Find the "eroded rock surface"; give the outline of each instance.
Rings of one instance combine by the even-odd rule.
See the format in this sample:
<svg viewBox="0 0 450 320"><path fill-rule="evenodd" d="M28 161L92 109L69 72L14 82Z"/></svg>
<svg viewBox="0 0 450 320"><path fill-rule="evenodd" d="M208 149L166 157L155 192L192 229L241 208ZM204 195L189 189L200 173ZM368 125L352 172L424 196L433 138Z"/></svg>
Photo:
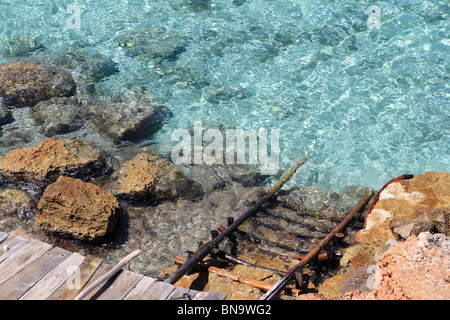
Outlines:
<svg viewBox="0 0 450 320"><path fill-rule="evenodd" d="M141 201L145 202L175 199L181 196L194 196L200 193L199 186L185 176L179 168L169 161L165 160L150 152L144 151L137 154L130 159L122 163L120 167L111 177L111 180L103 187L119 197L136 201Z"/></svg>
<svg viewBox="0 0 450 320"><path fill-rule="evenodd" d="M49 138L32 147L19 148L6 153L0 160L0 172L7 180L16 181L21 181L37 183L51 182L55 181L57 177L63 174L73 176L77 176L85 178L90 177L103 168L103 160L100 152L96 149L75 139L69 139L59 138L57 139Z"/></svg>
<svg viewBox="0 0 450 320"><path fill-rule="evenodd" d="M76 86L71 74L64 70L52 66L44 65L29 62L16 61L0 65L0 94L3 98L4 105L20 107L33 106L38 102L44 100L57 96L71 96L75 94Z"/></svg>
<svg viewBox="0 0 450 320"><path fill-rule="evenodd" d="M79 179L61 176L55 183L51 184L46 188L42 197L39 202L38 207L39 214L36 220L36 226L48 231L83 240L94 240L105 236L112 232L116 223L116 215L119 209L119 204L115 197L110 193L91 183L86 183Z"/></svg>

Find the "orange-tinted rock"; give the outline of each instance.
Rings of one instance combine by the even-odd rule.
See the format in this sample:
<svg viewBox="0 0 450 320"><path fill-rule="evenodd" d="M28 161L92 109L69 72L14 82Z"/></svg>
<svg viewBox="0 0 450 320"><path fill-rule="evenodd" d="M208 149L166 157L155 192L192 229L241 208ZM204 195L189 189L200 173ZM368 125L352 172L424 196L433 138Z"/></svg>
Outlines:
<svg viewBox="0 0 450 320"><path fill-rule="evenodd" d="M36 182L39 183L48 181L51 182L55 181L57 177L63 174L73 176L81 176L88 177L93 175L104 166L100 152L94 148L74 139L65 139L61 138L57 139L49 138L32 147L26 147L13 150L4 155L0 160L0 173L9 180L18 181Z"/></svg>
<svg viewBox="0 0 450 320"><path fill-rule="evenodd" d="M143 151L123 163L117 171L111 176L111 180L103 187L117 196L137 201L152 201L173 199L190 192L194 193L198 193L197 186L189 179L184 175L180 168L150 152Z"/></svg>
<svg viewBox="0 0 450 320"><path fill-rule="evenodd" d="M440 233L449 237L450 227L450 174L446 172L427 172L411 179L394 182L387 186L380 195L379 199L367 220L365 228L359 231L355 238L355 245L346 249L340 263L345 271L355 272L359 268L375 264L396 242L415 237L423 232ZM374 296L374 292L364 292L356 290L352 292L348 292L341 296L341 299L401 299L401 293L396 296ZM425 269L412 268L403 272L420 273L416 275L410 274L411 279L424 282L428 272L435 272L424 266ZM394 264L400 271L402 266L398 264ZM449 268L443 263L441 269Z"/></svg>
<svg viewBox="0 0 450 320"><path fill-rule="evenodd" d="M424 300L450 300L450 239L442 234L431 234L426 232L415 236L409 237L406 241L390 247L379 260L377 264L377 268L373 282L374 288L373 293L377 300L394 300L401 299Z"/></svg>
<svg viewBox="0 0 450 320"><path fill-rule="evenodd" d="M379 199L371 213L367 219L366 227L357 233L355 242L366 247L372 255L380 250L389 239L402 240L406 239L409 235L416 235L424 231L440 232L449 235L450 208L450 174L446 172L427 172L408 180L404 180L392 183L381 193ZM352 269L356 269L351 266L352 262L352 258L347 255L345 262L349 262ZM370 265L377 261L370 261ZM359 259L356 255L355 258Z"/></svg>
<svg viewBox="0 0 450 320"><path fill-rule="evenodd" d="M406 241L398 243L388 248L380 258L373 273L367 279L363 279L370 290L358 288L352 291L348 291L341 295L339 299L346 300L450 300L450 239L442 234L432 234L425 232L417 236L413 235L409 237Z"/></svg>
<svg viewBox="0 0 450 320"><path fill-rule="evenodd" d="M339 274L335 276L325 280L320 286L319 288L319 292L318 293L327 299L334 300L338 298L339 292L342 284L348 276L348 274Z"/></svg>
<svg viewBox="0 0 450 320"><path fill-rule="evenodd" d="M416 236L418 232L427 231L431 231L432 228L438 228L434 231L445 232L446 225L442 221L449 215L450 201L450 173L428 172L417 176L410 180L399 181L388 186L381 194L379 200L367 220L367 224L366 229L360 232L359 236L363 237L371 227L381 223L374 221L380 212L385 212L385 218L382 223L387 223L392 226L399 227L401 221L403 221L403 225L411 223L420 218L429 219L428 228L431 230L421 230L417 229ZM396 234L396 237L406 238L408 234L401 235ZM435 224L432 219L439 219ZM436 213L441 211L441 216ZM395 233L395 228L390 229Z"/></svg>
<svg viewBox="0 0 450 320"><path fill-rule="evenodd" d="M36 220L36 226L48 231L84 240L91 240L103 237L110 233L114 228L116 221L116 214L119 209L118 200L110 193L93 184L84 182L82 180L61 176L55 183L51 184L46 188L42 197L39 202L38 207L39 214Z"/></svg>
<svg viewBox="0 0 450 320"><path fill-rule="evenodd" d="M75 83L70 73L64 70L53 67L29 62L16 61L0 65L0 93L3 98L3 104L17 107L34 106L37 102L57 96L71 96L75 94L76 88Z"/></svg>

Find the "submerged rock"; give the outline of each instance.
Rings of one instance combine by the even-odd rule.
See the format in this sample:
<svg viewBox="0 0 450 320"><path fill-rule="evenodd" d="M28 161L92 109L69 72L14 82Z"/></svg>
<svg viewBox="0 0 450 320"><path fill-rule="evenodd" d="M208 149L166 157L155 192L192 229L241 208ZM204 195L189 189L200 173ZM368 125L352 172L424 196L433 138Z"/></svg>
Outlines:
<svg viewBox="0 0 450 320"><path fill-rule="evenodd" d="M40 129L35 120L32 114L32 107L25 107L23 108L13 108L10 110L11 116L10 121L2 126L2 131L0 137L0 144L9 151L9 150L14 149L18 146L30 145L34 142L36 143L46 138L40 133Z"/></svg>
<svg viewBox="0 0 450 320"><path fill-rule="evenodd" d="M87 115L94 120L100 131L117 141L128 140L138 140L144 132L151 129L151 127L159 123L162 117L161 107L155 105L144 97L134 97L132 98L122 98L117 100L105 99L100 99L89 101L85 107Z"/></svg>
<svg viewBox="0 0 450 320"><path fill-rule="evenodd" d="M85 113L80 102L74 97L55 97L48 100L38 102L32 111L33 115L39 124L44 135L48 137L51 137L58 134L64 134L78 130L85 124L86 120L84 119Z"/></svg>
<svg viewBox="0 0 450 320"><path fill-rule="evenodd" d="M140 56L147 59L156 59L154 58L165 59L172 58L185 51L185 40L184 38L170 32L165 28L152 28L148 29L144 28L129 31L118 36L114 39L115 44L125 49L126 54L133 57Z"/></svg>
<svg viewBox="0 0 450 320"><path fill-rule="evenodd" d="M207 89L205 93L205 98L208 102L215 103L219 103L220 101L224 101L232 99L237 99L242 100L250 97L250 93L246 89L242 88L239 84L228 84L220 86L213 86Z"/></svg>
<svg viewBox="0 0 450 320"><path fill-rule="evenodd" d="M13 37L4 43L4 46L1 54L6 57L17 57L26 55L39 50L43 50L45 47L34 37L28 34L20 34L20 35Z"/></svg>
<svg viewBox="0 0 450 320"><path fill-rule="evenodd" d="M48 99L55 96L71 96L75 94L76 88L74 80L69 72L50 66L28 62L16 61L0 65L0 93L3 98L3 104L11 106L22 107L35 105L37 102Z"/></svg>
<svg viewBox="0 0 450 320"><path fill-rule="evenodd" d="M248 165L241 165L237 164L231 165L224 165L214 164L210 165L204 163L197 165L186 165L182 166L183 172L191 179L201 184L203 191L207 194L216 189L220 189L235 183L245 186L257 185L264 181L267 177L260 174L257 169Z"/></svg>
<svg viewBox="0 0 450 320"><path fill-rule="evenodd" d="M50 63L60 67L76 71L79 75L78 82L87 83L98 82L105 78L113 75L119 72L118 64L110 58L98 53L87 51L87 49L82 49L74 47L70 47L66 48L63 48L51 53L50 58L43 58L43 60L49 60Z"/></svg>
<svg viewBox="0 0 450 320"><path fill-rule="evenodd" d="M39 202L38 207L39 213L35 225L47 231L56 233L82 240L92 240L104 237L113 231L116 221L116 214L119 210L119 206L115 197L110 193L93 184L84 182L81 180L63 176L60 176L57 181L46 188L42 197Z"/></svg>
<svg viewBox="0 0 450 320"><path fill-rule="evenodd" d="M7 189L0 190L0 216L6 215L7 216L15 216L21 218L25 218L29 217L34 210L35 206L34 202L28 192L24 190L9 188L5 188Z"/></svg>
<svg viewBox="0 0 450 320"><path fill-rule="evenodd" d="M60 138L57 139L49 138L32 147L26 147L13 150L5 154L0 160L0 173L8 180L16 182L29 182L41 184L54 181L61 175L65 175L81 177L85 179L94 176L103 169L104 165L103 158L98 150L77 140Z"/></svg>
<svg viewBox="0 0 450 320"><path fill-rule="evenodd" d="M200 195L200 190L198 185L184 175L180 168L150 152L143 151L121 164L120 168L112 174L111 180L103 187L119 197L136 201L143 201L143 202L175 199L182 196L193 197Z"/></svg>
<svg viewBox="0 0 450 320"><path fill-rule="evenodd" d="M0 127L5 124L12 122L14 119L11 112L4 107L2 106L0 106Z"/></svg>
<svg viewBox="0 0 450 320"><path fill-rule="evenodd" d="M116 142L129 141L136 141L148 131L155 130L163 117L162 112L162 107L154 105L148 98L139 96L114 98L101 96L87 98L85 97L56 97L40 102L33 107L32 114L37 123L40 127L40 131L47 137L74 132L82 128L88 128L105 135Z"/></svg>

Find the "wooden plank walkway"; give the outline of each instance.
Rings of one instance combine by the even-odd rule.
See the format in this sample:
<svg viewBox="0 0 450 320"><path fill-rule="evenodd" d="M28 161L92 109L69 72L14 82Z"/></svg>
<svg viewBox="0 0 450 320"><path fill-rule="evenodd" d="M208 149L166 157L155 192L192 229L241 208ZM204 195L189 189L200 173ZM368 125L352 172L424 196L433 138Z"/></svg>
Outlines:
<svg viewBox="0 0 450 320"><path fill-rule="evenodd" d="M104 274L114 267L101 259L93 256L84 256L48 244L37 240L27 240L18 236L0 232L0 300L72 300L82 291ZM153 278L126 270L121 271L88 294L83 300L224 300L228 295L216 292L204 292L177 287L157 280Z"/></svg>

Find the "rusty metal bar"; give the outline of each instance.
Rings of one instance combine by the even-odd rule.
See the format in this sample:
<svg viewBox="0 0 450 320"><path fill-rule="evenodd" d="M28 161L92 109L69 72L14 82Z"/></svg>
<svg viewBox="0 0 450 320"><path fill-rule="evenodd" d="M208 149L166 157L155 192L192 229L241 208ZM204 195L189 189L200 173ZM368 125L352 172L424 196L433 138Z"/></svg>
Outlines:
<svg viewBox="0 0 450 320"><path fill-rule="evenodd" d="M275 285L260 298L260 300L272 300L276 298L287 284L295 277L295 272L300 269L304 267L319 254L323 246L325 245L334 238L334 236L342 230L370 199L372 195L372 191L369 191L360 201L357 205L346 217L336 228L332 231L315 247L295 266L288 271L283 278L278 281Z"/></svg>
<svg viewBox="0 0 450 320"><path fill-rule="evenodd" d="M244 222L258 212L261 208L276 192L280 190L285 183L291 178L298 169L301 166L308 160L305 156L291 168L288 171L277 184L270 189L268 193L263 196L253 207L248 210L221 233L202 247L191 257L191 259L178 268L172 275L167 278L164 282L174 284L186 274L200 261L205 257L223 240L230 235Z"/></svg>

